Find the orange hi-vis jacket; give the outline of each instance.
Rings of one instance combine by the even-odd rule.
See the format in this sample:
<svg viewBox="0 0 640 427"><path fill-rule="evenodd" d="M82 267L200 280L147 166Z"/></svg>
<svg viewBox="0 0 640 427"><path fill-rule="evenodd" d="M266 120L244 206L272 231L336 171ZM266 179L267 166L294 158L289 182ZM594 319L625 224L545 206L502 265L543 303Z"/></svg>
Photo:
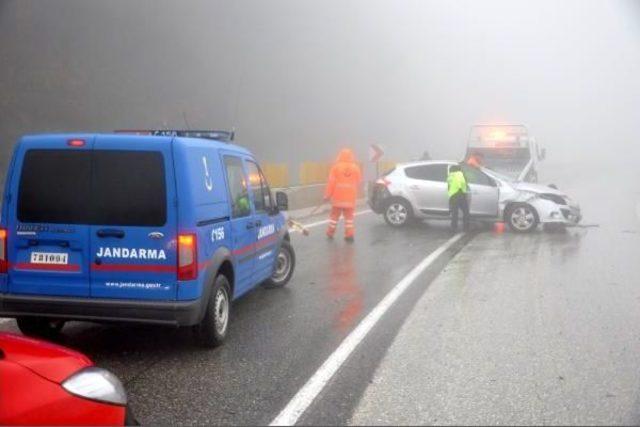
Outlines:
<svg viewBox="0 0 640 427"><path fill-rule="evenodd" d="M330 198L333 206L336 207L351 209L355 208L358 188L362 178L360 167L355 161L355 157L352 151L348 149L342 149L339 154L335 164L331 168L327 185L325 192L325 198Z"/></svg>

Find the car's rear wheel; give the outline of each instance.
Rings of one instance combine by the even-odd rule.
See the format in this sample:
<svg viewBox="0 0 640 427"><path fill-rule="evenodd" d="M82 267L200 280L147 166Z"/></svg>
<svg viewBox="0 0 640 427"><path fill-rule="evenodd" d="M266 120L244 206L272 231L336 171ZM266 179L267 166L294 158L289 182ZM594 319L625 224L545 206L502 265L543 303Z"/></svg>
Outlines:
<svg viewBox="0 0 640 427"><path fill-rule="evenodd" d="M221 274L217 276L210 294L204 318L195 328L195 333L198 341L202 346L212 348L221 344L225 339L227 335L231 311L230 285L227 277Z"/></svg>
<svg viewBox="0 0 640 427"><path fill-rule="evenodd" d="M537 227L539 220L537 213L533 207L527 204L518 204L510 207L506 213L506 221L512 231L520 233L527 233L532 231Z"/></svg>
<svg viewBox="0 0 640 427"><path fill-rule="evenodd" d="M412 209L409 203L402 199L392 199L387 205L384 211L384 218L387 223L388 224L394 227L401 227L407 225L413 217Z"/></svg>
<svg viewBox="0 0 640 427"><path fill-rule="evenodd" d="M60 333L65 324L65 320L61 320L38 317L18 317L16 320L18 327L23 334L27 336L34 337L51 339L57 337Z"/></svg>
<svg viewBox="0 0 640 427"><path fill-rule="evenodd" d="M279 288L285 286L290 280L293 274L296 260L293 248L289 242L283 239L280 248L276 257L274 269L272 276L262 284L267 288Z"/></svg>

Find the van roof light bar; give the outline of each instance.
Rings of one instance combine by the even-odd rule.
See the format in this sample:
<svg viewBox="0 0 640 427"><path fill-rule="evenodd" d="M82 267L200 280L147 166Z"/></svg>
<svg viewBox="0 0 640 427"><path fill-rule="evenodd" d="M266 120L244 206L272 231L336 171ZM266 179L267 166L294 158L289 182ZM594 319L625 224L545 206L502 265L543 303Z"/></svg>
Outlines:
<svg viewBox="0 0 640 427"><path fill-rule="evenodd" d="M226 142L230 142L234 140L235 135L235 131L209 130L176 130L164 129L162 130L116 130L115 133L119 133L139 135L159 136L178 137L200 138Z"/></svg>

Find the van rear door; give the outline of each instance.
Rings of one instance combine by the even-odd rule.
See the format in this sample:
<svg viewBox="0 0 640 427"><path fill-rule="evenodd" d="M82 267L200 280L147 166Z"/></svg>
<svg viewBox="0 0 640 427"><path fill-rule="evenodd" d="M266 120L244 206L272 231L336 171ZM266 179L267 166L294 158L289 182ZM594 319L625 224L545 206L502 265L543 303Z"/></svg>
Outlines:
<svg viewBox="0 0 640 427"><path fill-rule="evenodd" d="M171 144L166 138L156 141L152 138L133 142L125 136L98 136L94 146L92 176L92 202L95 218L90 228L91 244L91 297L160 300L177 299L177 252L176 248L177 228L176 195Z"/></svg>
<svg viewBox="0 0 640 427"><path fill-rule="evenodd" d="M91 156L92 138L78 139L75 146L65 137L52 136L25 138L18 147L8 197L9 260L10 264L8 285L9 293L85 297L90 295L89 267L90 262L88 214L86 203L90 196Z"/></svg>

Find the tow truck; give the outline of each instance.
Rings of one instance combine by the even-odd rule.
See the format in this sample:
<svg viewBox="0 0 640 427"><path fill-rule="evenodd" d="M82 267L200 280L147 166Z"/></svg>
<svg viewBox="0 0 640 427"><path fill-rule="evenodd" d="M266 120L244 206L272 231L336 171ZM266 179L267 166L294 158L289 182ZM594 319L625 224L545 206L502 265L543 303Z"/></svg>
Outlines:
<svg viewBox="0 0 640 427"><path fill-rule="evenodd" d="M537 183L538 179L538 162L544 160L546 156L546 150L539 147L535 139L530 135L526 126L519 124L502 124L500 125L478 125L472 126L468 139L465 160L473 157L480 158L483 166L507 176L516 181Z"/></svg>

